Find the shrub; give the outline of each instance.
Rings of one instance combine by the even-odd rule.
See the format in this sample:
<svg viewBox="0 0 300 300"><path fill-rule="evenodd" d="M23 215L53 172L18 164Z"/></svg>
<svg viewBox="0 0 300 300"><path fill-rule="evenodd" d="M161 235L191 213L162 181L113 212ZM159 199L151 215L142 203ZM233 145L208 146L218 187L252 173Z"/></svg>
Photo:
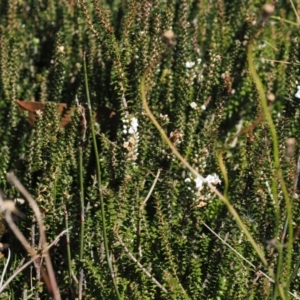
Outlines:
<svg viewBox="0 0 300 300"><path fill-rule="evenodd" d="M277 299L299 298L298 258L299 212L298 190L299 92L299 24L298 7L279 1L275 8L260 1L65 1L5 0L0 3L0 184L6 199L21 198L19 189L7 182L7 173L12 170L34 198L41 212L49 244L63 231L68 230L50 250L53 267L62 299ZM44 267L36 264L19 273L0 296L4 299L46 299L50 294L40 272ZM28 259L27 252L9 228L1 226L2 243L9 245L1 262L8 262L8 253L12 253L5 276L6 280ZM42 256L42 246L36 216L28 204L16 205L27 217L16 222L36 253Z"/></svg>

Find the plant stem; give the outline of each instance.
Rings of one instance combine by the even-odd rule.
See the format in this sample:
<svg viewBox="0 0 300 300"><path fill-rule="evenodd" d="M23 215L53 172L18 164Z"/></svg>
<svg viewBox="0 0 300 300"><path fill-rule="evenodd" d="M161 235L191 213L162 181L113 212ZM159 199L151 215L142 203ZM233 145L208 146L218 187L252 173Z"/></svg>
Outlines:
<svg viewBox="0 0 300 300"><path fill-rule="evenodd" d="M121 300L119 293L116 281L116 277L112 268L112 265L109 254L108 241L106 230L106 222L104 204L102 191L101 176L101 171L99 159L99 155L94 125L92 110L90 98L88 82L85 55L83 57L84 70L85 80L86 93L89 113L91 121L91 127L92 133L93 143L95 154L97 174L97 180L99 196L100 197L101 213L102 220L103 236L104 244L106 257L109 269L110 274L112 279L117 299Z"/></svg>
<svg viewBox="0 0 300 300"><path fill-rule="evenodd" d="M80 262L83 258L84 246L84 224L85 220L84 211L85 207L84 206L84 195L83 176L83 149L81 145L79 148L79 167L80 187L80 195L81 215L81 221L80 240L80 252L79 256Z"/></svg>
<svg viewBox="0 0 300 300"><path fill-rule="evenodd" d="M65 218L66 234L67 251L68 263L69 279L69 283L71 287L72 277L72 263L71 256L70 239L69 233L68 218L68 214L66 206L64 205Z"/></svg>
<svg viewBox="0 0 300 300"><path fill-rule="evenodd" d="M290 281L288 278L291 272L292 252L293 234L293 224L292 207L285 183L282 177L280 166L278 146L278 139L274 123L270 112L268 106L266 97L262 83L255 69L253 57L253 48L254 36L249 40L247 52L247 55L249 70L259 95L264 116L269 126L273 144L273 154L274 172L272 182L272 193L275 204L275 209L276 225L275 234L278 235L278 231L280 219L280 213L278 199L278 195L277 184L278 180L279 180L283 194L286 205L287 216L288 220L288 236L287 259L285 271L286 277L285 291L286 295L289 289ZM283 263L283 250L280 246L278 250L279 252L277 266L275 290L277 290L277 286L283 273L282 271Z"/></svg>

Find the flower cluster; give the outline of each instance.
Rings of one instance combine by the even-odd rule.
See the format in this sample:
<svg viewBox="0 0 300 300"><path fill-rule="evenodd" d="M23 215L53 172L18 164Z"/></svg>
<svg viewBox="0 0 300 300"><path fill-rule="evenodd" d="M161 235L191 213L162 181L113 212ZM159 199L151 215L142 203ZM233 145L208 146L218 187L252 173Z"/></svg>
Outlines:
<svg viewBox="0 0 300 300"><path fill-rule="evenodd" d="M204 183L216 185L221 183L221 181L218 175L214 173L213 175L209 175L203 180L202 178L198 177L195 179L195 182L197 190L201 190L203 189L203 185Z"/></svg>
<svg viewBox="0 0 300 300"><path fill-rule="evenodd" d="M221 181L218 175L214 173L215 174L209 175L205 178L201 177L202 178L198 177L194 180L196 187L195 199L197 202L196 208L201 208L207 205L207 202L211 196L211 194L209 193L202 194L201 192L204 187L204 184L211 184L216 185L221 183ZM186 183L190 183L191 182L191 178L187 177L185 180Z"/></svg>
<svg viewBox="0 0 300 300"><path fill-rule="evenodd" d="M126 155L127 160L134 161L137 159L138 155L138 147L139 135L137 130L138 126L138 122L137 118L133 117L129 120L128 118L124 118L123 121L123 133L129 138L125 140L122 146L127 150Z"/></svg>
<svg viewBox="0 0 300 300"><path fill-rule="evenodd" d="M200 57L199 59L198 57L197 62L191 61L187 61L185 64L185 67L189 69L194 67L196 64L197 63L199 65L201 63L202 59Z"/></svg>

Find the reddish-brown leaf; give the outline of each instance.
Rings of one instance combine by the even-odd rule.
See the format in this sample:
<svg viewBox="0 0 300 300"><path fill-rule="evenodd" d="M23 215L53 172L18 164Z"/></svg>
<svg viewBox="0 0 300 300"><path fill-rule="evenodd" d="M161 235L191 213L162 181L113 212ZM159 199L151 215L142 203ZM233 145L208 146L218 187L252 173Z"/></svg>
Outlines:
<svg viewBox="0 0 300 300"><path fill-rule="evenodd" d="M34 125L36 119L36 116L38 111L42 111L43 112L45 108L45 103L41 102L31 101L26 101L16 100L16 102L21 113L22 112L28 112L28 121L31 126L35 126ZM67 104L65 103L57 103L57 112L62 115L60 124L62 127L66 127L70 122L71 120L71 116L74 111L75 107L67 108Z"/></svg>

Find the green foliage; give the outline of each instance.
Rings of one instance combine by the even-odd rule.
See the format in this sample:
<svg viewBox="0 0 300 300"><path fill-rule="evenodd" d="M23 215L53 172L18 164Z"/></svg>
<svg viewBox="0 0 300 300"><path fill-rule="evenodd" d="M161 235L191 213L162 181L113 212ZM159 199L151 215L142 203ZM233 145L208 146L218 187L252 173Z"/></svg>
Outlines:
<svg viewBox="0 0 300 300"><path fill-rule="evenodd" d="M296 94L299 83L299 26L288 22L297 22L297 17L289 3L277 1L274 17L258 28L263 1L132 1L66 1L6 0L0 2L0 185L10 199L21 197L16 189L7 184L6 173L13 170L36 200L43 215L48 242L52 242L63 229L69 229L69 241L63 236L50 252L62 299L76 299L83 292L82 299L114 299L119 292L119 299L242 299L289 299L288 291L297 294L300 288L298 231L300 210L298 196L299 106L299 99ZM203 177L217 173L221 178L223 166L228 178L228 191L223 181L215 187L226 195L266 258L268 266L264 265L243 232L218 196L205 183L202 189L195 186L195 177L178 161L145 112L140 93L141 78L145 75L146 103L176 148ZM24 269L0 296L21 299L25 293L46 300L48 292L35 267ZM277 133L281 176L276 177L276 166L270 125L265 119L259 89L247 63L247 48L253 37L253 63L267 95L274 94L277 98L267 104ZM26 215L26 219L18 221L18 226L34 248L40 247L37 224L29 205L18 206ZM14 259L6 276L13 274L27 254L15 236L7 228L0 241L9 243ZM28 114L18 112L16 99L46 102L44 110L36 112L34 127L27 123ZM73 108L70 125L60 127L61 117L57 112L57 103L64 103ZM83 57L86 57L89 93L86 93ZM293 238L288 230L288 209L292 210ZM281 178L285 183L287 194L285 194ZM288 238L293 239L291 248L288 244ZM287 205L287 195L291 200L291 206ZM220 166L220 154L225 165ZM79 104L85 107L85 113L80 109ZM279 291L284 288L285 298ZM210 229L225 241L220 240Z"/></svg>

